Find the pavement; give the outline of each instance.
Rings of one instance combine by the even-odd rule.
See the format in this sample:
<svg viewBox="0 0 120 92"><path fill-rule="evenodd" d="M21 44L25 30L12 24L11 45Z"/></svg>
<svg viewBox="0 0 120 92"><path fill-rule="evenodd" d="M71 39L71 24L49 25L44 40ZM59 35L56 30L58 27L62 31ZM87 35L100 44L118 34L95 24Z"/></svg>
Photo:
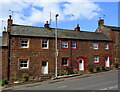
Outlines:
<svg viewBox="0 0 120 92"><path fill-rule="evenodd" d="M63 76L59 76L58 79L53 79L52 81L52 79L45 81L33 83L27 84L18 85L14 85L10 87L5 86L1 87L0 88L0 89L5 90L14 90L14 89L18 90L24 87L27 87L25 88L30 87L31 87L43 85L50 84L58 82L61 82L67 80L72 80L80 78L84 78L93 76L97 75L101 75L107 73L115 71L119 71L117 70L111 70L109 71L101 72L89 74L81 74L83 75L79 74L67 75Z"/></svg>

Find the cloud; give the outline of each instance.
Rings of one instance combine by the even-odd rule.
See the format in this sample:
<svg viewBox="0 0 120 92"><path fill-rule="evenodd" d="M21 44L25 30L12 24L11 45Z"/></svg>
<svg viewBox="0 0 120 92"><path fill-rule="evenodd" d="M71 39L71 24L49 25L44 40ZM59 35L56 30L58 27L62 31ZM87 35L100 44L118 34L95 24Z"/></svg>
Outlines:
<svg viewBox="0 0 120 92"><path fill-rule="evenodd" d="M90 1L86 2L70 2L66 4L64 4L64 8L65 7L64 11L63 11L65 15L71 15L72 15L72 13L76 18L77 19L78 19L82 17L83 18L90 19L94 18L94 17L99 15L99 13L98 13L101 9L100 10L99 6L92 2L88 2ZM73 19L72 16L71 17L70 19Z"/></svg>
<svg viewBox="0 0 120 92"><path fill-rule="evenodd" d="M43 23L47 20L50 20L50 13L51 11L51 15L52 21L55 21L55 14L59 13L57 14L61 15L59 17L59 21L63 21L63 22L68 20L72 20L76 19L77 20L81 18L88 19L92 19L100 14L99 13L99 12L101 9L98 5L93 2L92 2L88 0L55 0L22 0L5 0L2 2L0 2L0 12L2 12L2 14L0 16L0 21L4 20L5 22L0 22L0 28L2 32L2 26L6 26L7 20L9 14L12 14L14 19L14 23L16 24L33 25L34 25L41 22L42 23ZM13 12L13 14L9 11L10 10L14 11ZM73 15L75 16L72 16Z"/></svg>

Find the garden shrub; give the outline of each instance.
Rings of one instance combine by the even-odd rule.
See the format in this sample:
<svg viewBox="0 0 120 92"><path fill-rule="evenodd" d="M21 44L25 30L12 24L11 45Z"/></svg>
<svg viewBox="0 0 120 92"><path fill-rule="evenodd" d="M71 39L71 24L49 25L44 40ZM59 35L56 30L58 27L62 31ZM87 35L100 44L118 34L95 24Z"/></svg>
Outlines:
<svg viewBox="0 0 120 92"><path fill-rule="evenodd" d="M97 66L96 69L98 71L100 71L100 66Z"/></svg>
<svg viewBox="0 0 120 92"><path fill-rule="evenodd" d="M73 69L73 73L76 74L78 73L78 70L77 69Z"/></svg>
<svg viewBox="0 0 120 92"><path fill-rule="evenodd" d="M101 67L104 72L106 70L104 66Z"/></svg>
<svg viewBox="0 0 120 92"><path fill-rule="evenodd" d="M29 74L25 73L23 73L22 76L25 80L26 81L28 81Z"/></svg>
<svg viewBox="0 0 120 92"><path fill-rule="evenodd" d="M3 79L1 80L0 81L0 85L3 86L8 84L7 80Z"/></svg>
<svg viewBox="0 0 120 92"><path fill-rule="evenodd" d="M59 70L59 76L63 75L63 74L62 70Z"/></svg>
<svg viewBox="0 0 120 92"><path fill-rule="evenodd" d="M69 74L68 70L64 70L64 74L67 75Z"/></svg>
<svg viewBox="0 0 120 92"><path fill-rule="evenodd" d="M89 72L93 72L93 68L91 67L88 68Z"/></svg>

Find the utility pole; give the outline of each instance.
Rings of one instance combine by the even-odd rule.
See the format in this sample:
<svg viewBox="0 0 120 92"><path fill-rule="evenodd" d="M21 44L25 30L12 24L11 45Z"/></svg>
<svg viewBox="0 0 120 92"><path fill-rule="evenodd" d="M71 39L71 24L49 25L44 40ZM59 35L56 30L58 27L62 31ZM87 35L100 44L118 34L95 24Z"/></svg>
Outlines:
<svg viewBox="0 0 120 92"><path fill-rule="evenodd" d="M55 74L56 79L58 77L57 74L58 73L57 68L58 56L58 52L57 39L57 17L60 15L58 14L55 15L56 19L56 23L55 34L55 61L56 63Z"/></svg>

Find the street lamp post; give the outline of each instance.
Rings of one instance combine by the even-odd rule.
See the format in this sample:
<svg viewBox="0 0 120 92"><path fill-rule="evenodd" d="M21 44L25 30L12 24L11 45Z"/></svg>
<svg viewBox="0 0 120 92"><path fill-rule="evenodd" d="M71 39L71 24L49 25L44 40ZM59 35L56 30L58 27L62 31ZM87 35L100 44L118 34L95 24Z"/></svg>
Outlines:
<svg viewBox="0 0 120 92"><path fill-rule="evenodd" d="M55 72L55 76L57 79L57 66L58 56L58 52L57 39L57 17L60 15L56 14L55 16L56 18L56 22L55 35L55 59L56 65Z"/></svg>

